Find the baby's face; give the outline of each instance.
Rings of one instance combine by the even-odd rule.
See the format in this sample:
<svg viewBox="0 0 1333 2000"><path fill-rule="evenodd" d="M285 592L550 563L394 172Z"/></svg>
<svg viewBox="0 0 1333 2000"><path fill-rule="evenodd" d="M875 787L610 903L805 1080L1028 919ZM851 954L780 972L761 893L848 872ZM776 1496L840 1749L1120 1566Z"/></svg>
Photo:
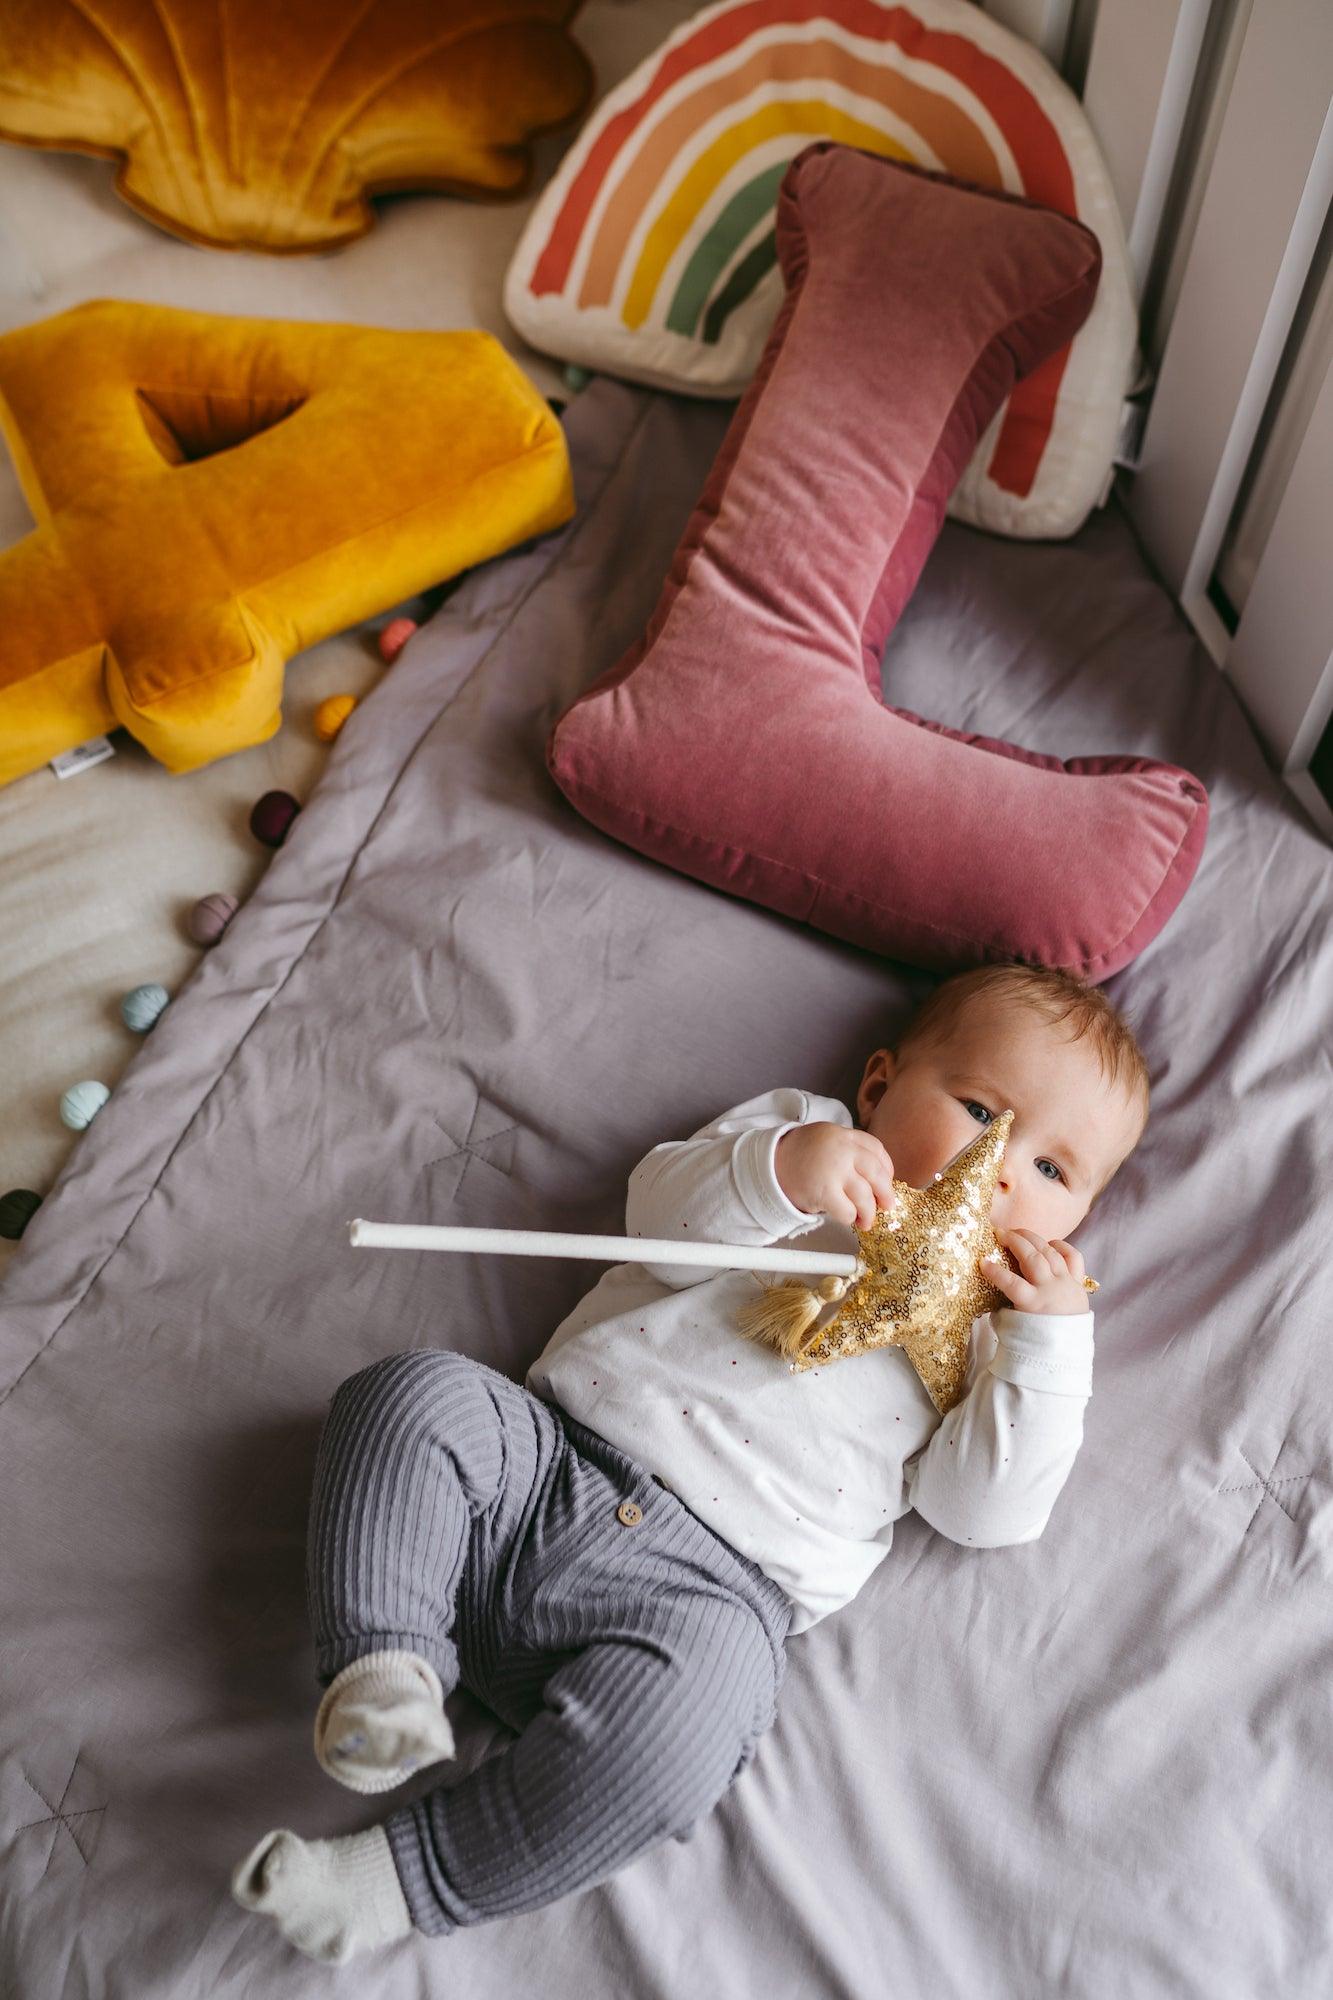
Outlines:
<svg viewBox="0 0 1333 2000"><path fill-rule="evenodd" d="M1020 1006L973 1001L942 1043L907 1049L900 1061L890 1049L879 1049L868 1061L857 1100L860 1121L890 1152L896 1178L921 1188L1007 1107L1015 1113L992 1204L990 1222L998 1229L1029 1229L1049 1241L1068 1237L1086 1214L1097 1188L1137 1144L1143 1115L1133 1096L1104 1077L1091 1040L1070 1040L1068 1030Z"/></svg>

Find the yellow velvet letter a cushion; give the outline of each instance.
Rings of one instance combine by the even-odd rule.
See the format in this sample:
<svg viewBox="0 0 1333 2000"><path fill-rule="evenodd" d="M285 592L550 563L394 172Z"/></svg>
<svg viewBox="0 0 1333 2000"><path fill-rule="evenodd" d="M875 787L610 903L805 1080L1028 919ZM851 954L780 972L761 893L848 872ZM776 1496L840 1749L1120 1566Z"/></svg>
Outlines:
<svg viewBox="0 0 1333 2000"><path fill-rule="evenodd" d="M592 69L566 29L578 0L224 0L0 0L0 138L118 159L117 192L151 221L198 244L279 252L323 250L359 237L374 223L369 194L418 189L514 195L531 178L531 139L581 116L593 91Z"/></svg>
<svg viewBox="0 0 1333 2000"><path fill-rule="evenodd" d="M0 420L37 528L0 557L0 783L118 724L178 773L266 739L280 727L283 666L293 652L569 519L575 507L564 434L546 402L496 339L483 331L411 332L217 315L98 300L0 337Z"/></svg>

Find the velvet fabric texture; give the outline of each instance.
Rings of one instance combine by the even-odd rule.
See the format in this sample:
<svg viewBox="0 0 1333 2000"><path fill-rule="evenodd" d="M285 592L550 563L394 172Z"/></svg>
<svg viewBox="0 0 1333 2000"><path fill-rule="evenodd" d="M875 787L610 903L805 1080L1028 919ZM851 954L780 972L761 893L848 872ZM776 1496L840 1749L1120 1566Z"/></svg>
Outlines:
<svg viewBox="0 0 1333 2000"><path fill-rule="evenodd" d="M566 29L579 0L285 0L100 0L95 10L74 0L0 0L0 138L117 159L116 191L150 221L199 245L281 252L324 250L352 240L373 227L372 194L416 190L513 195L524 191L532 175L531 139L581 116L593 92L593 71Z"/></svg>
<svg viewBox="0 0 1333 2000"><path fill-rule="evenodd" d="M644 636L558 720L547 742L548 769L581 813L616 838L699 879L896 958L941 972L1000 958L1060 966L1095 982L1126 965L1160 930L1192 880L1206 832L1207 793L1189 772L1137 756L1080 756L1061 761L884 706L880 656L938 533L951 487L1011 386L1072 337L1092 307L1101 261L1087 227L1027 201L826 142L805 149L786 173L778 203L778 248L788 293L754 379L727 433Z"/></svg>
<svg viewBox="0 0 1333 2000"><path fill-rule="evenodd" d="M0 420L37 528L0 556L0 783L21 775L76 744L121 724L175 773L265 740L280 727L284 663L293 652L568 520L575 504L563 432L548 403L488 332L415 332L213 315L124 302L96 301L0 336Z"/></svg>

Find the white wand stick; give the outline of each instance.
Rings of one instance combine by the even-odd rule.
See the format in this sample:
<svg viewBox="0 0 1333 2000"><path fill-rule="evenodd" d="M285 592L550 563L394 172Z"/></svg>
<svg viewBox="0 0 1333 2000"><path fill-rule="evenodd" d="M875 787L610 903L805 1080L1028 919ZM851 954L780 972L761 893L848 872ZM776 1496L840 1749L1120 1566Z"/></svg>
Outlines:
<svg viewBox="0 0 1333 2000"><path fill-rule="evenodd" d="M571 1257L608 1262L645 1262L856 1277L865 1269L857 1255L745 1247L705 1241L683 1241L466 1227L380 1223L356 1218L348 1224L351 1246Z"/></svg>

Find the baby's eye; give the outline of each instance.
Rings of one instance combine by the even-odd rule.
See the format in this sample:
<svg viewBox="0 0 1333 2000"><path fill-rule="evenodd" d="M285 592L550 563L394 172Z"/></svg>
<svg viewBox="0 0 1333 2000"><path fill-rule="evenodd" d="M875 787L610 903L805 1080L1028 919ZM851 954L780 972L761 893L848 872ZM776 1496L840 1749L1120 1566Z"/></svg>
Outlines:
<svg viewBox="0 0 1333 2000"><path fill-rule="evenodd" d="M961 1100L968 1111L984 1128L992 1122L994 1115L976 1100ZM1048 1159L1037 1161L1038 1171L1046 1178L1063 1182L1065 1177L1062 1171L1056 1163ZM1052 1171L1048 1175L1044 1170L1048 1168Z"/></svg>

